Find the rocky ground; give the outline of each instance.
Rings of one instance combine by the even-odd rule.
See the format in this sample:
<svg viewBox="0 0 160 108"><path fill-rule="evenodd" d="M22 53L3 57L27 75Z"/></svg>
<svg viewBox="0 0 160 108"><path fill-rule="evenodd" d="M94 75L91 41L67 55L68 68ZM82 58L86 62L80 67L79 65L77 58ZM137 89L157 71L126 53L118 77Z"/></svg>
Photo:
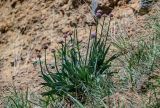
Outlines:
<svg viewBox="0 0 160 108"><path fill-rule="evenodd" d="M74 25L77 24L78 28L78 32L81 41L85 40L88 35L88 27L85 22L89 22L93 21L91 6L91 0L0 0L0 97L3 96L4 92L8 91L9 87L14 84L18 88L22 90L29 86L34 93L40 89L39 83L40 79L38 76L37 66L34 67L33 64L36 60L36 54L35 50L38 49L40 50L42 45L45 43L49 43L50 49L58 47L57 42L64 35L62 34L73 30ZM136 36L140 31L146 31L143 27L143 23L145 22L145 13L141 12L140 4L140 0L99 0L98 9L102 9L106 14L113 13L114 16L111 24L112 29L120 25L126 32L128 37L132 37ZM114 40L116 36L116 32L113 32L113 36L112 40ZM49 56L48 58L49 62L51 60Z"/></svg>

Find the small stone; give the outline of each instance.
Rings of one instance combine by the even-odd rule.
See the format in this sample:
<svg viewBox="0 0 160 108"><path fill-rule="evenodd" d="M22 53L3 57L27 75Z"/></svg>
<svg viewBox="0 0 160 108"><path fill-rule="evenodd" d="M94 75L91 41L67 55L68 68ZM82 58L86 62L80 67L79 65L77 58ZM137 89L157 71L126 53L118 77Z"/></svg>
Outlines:
<svg viewBox="0 0 160 108"><path fill-rule="evenodd" d="M11 66L13 67L14 66L14 62L10 62Z"/></svg>

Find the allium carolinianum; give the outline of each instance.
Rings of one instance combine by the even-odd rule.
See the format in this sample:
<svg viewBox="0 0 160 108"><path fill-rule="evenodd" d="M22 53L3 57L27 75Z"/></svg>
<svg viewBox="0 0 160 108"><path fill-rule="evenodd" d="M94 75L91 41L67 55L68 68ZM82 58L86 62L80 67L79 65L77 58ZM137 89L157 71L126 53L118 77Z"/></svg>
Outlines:
<svg viewBox="0 0 160 108"><path fill-rule="evenodd" d="M101 13L102 14L103 13L102 10L98 9L100 10L97 10L97 13Z"/></svg>
<svg viewBox="0 0 160 108"><path fill-rule="evenodd" d="M63 38L66 39L68 36L68 34L64 34Z"/></svg>
<svg viewBox="0 0 160 108"><path fill-rule="evenodd" d="M103 12L101 11L103 10L97 10L96 14L95 14L97 18L101 18Z"/></svg>
<svg viewBox="0 0 160 108"><path fill-rule="evenodd" d="M92 32L94 33L91 33L91 37L94 38L97 36L96 32Z"/></svg>

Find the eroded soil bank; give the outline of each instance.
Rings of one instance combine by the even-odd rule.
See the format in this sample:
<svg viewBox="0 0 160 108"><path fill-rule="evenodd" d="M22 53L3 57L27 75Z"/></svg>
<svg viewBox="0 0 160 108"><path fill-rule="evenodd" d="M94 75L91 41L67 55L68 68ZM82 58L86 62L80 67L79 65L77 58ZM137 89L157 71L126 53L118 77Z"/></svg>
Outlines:
<svg viewBox="0 0 160 108"><path fill-rule="evenodd" d="M62 34L73 30L73 25L77 24L79 32L78 32L80 40L85 41L88 34L88 27L85 22L89 22L93 21L91 6L91 0L77 0L75 3L75 0L1 0L0 3L0 98L13 84L18 88L24 90L29 86L33 92L37 92L41 88L39 85L40 79L38 73L38 66L33 67L33 64L36 60L36 55L35 50L39 48L39 51L44 43L49 43L50 49L58 47L57 42L59 38L62 38ZM149 13L141 13L140 0L99 0L98 7L97 9L101 9L107 14L112 13L114 16L111 25L111 29L117 27L117 22L123 29L123 26L126 34L131 38L137 37L140 33L139 31L143 32L147 34L148 33L143 26L147 20L145 20L146 16L151 14L155 12L154 10L148 10ZM46 58L51 62L51 57ZM116 38L116 34L114 31L114 35Z"/></svg>

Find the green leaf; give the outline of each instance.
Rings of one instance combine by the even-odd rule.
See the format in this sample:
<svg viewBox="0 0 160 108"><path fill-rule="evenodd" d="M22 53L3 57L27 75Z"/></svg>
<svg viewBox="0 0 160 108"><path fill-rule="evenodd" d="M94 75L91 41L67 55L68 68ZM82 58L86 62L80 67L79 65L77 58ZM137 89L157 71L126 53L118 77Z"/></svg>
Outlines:
<svg viewBox="0 0 160 108"><path fill-rule="evenodd" d="M69 94L67 94L79 107L80 108L85 108L80 102Z"/></svg>

